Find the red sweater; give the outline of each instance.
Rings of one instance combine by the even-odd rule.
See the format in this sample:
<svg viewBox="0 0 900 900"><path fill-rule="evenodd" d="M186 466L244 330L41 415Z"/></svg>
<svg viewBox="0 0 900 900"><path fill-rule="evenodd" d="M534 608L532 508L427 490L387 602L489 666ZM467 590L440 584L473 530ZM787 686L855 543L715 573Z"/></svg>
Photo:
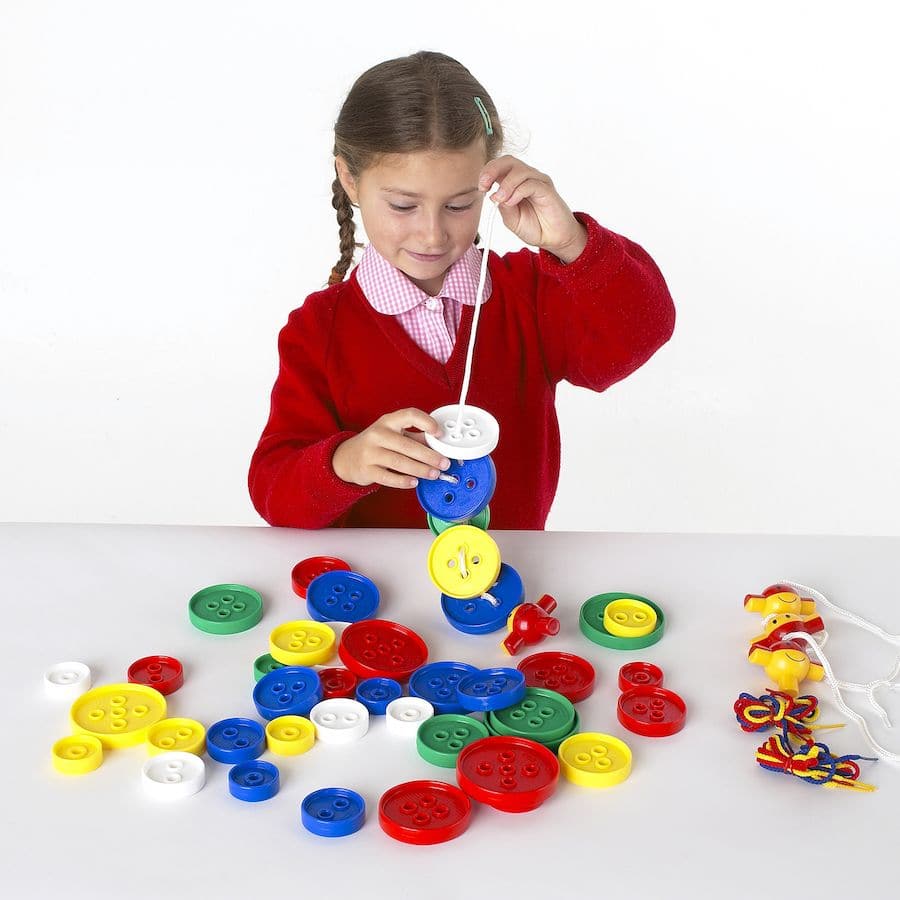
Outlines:
<svg viewBox="0 0 900 900"><path fill-rule="evenodd" d="M497 487L490 504L492 529L543 529L557 487L560 467L560 440L554 393L560 380L601 392L642 365L672 335L676 313L665 282L655 263L639 245L598 225L588 214L574 214L588 228L588 243L579 257L567 265L548 252L523 249L500 257L491 250L488 263L493 283L491 299L481 307L468 402L492 413L500 422L500 441L492 456L497 472ZM377 312L362 293L353 270L346 281L310 295L289 317L279 336L280 369L272 392L270 415L250 465L249 489L256 510L272 525L308 528L335 526L426 528L427 523L415 491L349 484L336 477L330 461L339 443L360 432L385 413L410 406L429 412L459 400L474 307L464 307L453 352L445 366L420 349L392 316Z"/></svg>

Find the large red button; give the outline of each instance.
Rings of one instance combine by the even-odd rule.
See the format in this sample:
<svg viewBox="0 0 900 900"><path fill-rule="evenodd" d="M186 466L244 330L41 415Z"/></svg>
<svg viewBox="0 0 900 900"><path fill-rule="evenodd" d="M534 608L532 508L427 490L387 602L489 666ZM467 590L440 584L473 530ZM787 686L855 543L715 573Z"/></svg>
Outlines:
<svg viewBox="0 0 900 900"><path fill-rule="evenodd" d="M322 689L323 699L342 698L355 698L355 690L357 683L357 677L348 669L340 667L321 668L318 672Z"/></svg>
<svg viewBox="0 0 900 900"><path fill-rule="evenodd" d="M313 579L327 572L334 571L350 571L349 564L338 558L323 556L317 556L304 559L292 568L292 582L294 593L306 600L308 586Z"/></svg>
<svg viewBox="0 0 900 900"><path fill-rule="evenodd" d="M686 714L686 706L683 700L678 694L661 687L643 686L634 688L621 694L617 706L617 717L621 724L632 732L649 737L662 737L674 734L683 728Z"/></svg>
<svg viewBox="0 0 900 900"><path fill-rule="evenodd" d="M471 802L464 792L455 786L441 781L422 780L403 783L388 790L381 798L379 804L379 822L382 828L389 836L405 843L421 845L445 842L462 834L468 826L471 815Z"/></svg>
<svg viewBox="0 0 900 900"><path fill-rule="evenodd" d="M542 745L528 739L509 736L493 736L475 741L464 748L457 757L457 780L461 788L472 798L505 812L526 812L536 808L554 792L558 781L559 763L555 754Z"/></svg>
<svg viewBox="0 0 900 900"><path fill-rule="evenodd" d="M545 688L555 691L575 703L587 698L593 691L595 683L595 670L587 660L571 653L556 651L548 651L531 655L522 660L516 668L525 675L527 687Z"/></svg>
<svg viewBox="0 0 900 900"><path fill-rule="evenodd" d="M426 662L429 650L420 636L405 626L384 620L373 619L359 621L348 626L342 633L339 648L340 658L353 673L362 678L386 677L406 681L414 671Z"/></svg>
<svg viewBox="0 0 900 900"><path fill-rule="evenodd" d="M153 688L165 695L172 693L182 686L184 681L182 665L178 659L168 656L155 655L142 658L132 663L127 672L127 682L142 684Z"/></svg>
<svg viewBox="0 0 900 900"><path fill-rule="evenodd" d="M646 686L661 687L664 679L663 671L654 664L640 661L635 661L624 665L620 668L618 680L620 691L626 691L638 687Z"/></svg>

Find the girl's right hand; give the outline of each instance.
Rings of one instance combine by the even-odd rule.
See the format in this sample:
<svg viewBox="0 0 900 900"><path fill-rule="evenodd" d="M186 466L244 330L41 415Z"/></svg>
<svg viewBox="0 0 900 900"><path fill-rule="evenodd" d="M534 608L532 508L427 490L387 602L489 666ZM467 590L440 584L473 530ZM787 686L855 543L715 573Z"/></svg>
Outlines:
<svg viewBox="0 0 900 900"><path fill-rule="evenodd" d="M404 429L415 428L436 436L442 432L436 420L419 409L408 408L385 414L362 432L338 445L332 457L332 469L341 480L363 486L377 484L389 487L409 489L416 487L420 478L435 480L450 464L450 460L428 447L421 433L409 434Z"/></svg>

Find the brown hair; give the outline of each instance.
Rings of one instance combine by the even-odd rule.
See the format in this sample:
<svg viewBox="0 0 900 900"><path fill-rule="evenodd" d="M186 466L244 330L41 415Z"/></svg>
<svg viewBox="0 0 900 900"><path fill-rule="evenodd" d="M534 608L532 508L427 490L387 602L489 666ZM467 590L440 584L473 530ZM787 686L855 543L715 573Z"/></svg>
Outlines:
<svg viewBox="0 0 900 900"><path fill-rule="evenodd" d="M503 145L503 131L493 102L483 87L461 63L440 52L420 51L411 55L379 63L357 78L343 104L335 125L334 156L342 156L355 180L384 154L437 150L462 150L479 138L484 139L488 159L496 158ZM334 179L332 201L339 227L340 257L328 280L329 286L341 282L352 262L356 243L352 204L338 177ZM493 134L488 134L482 115L474 99L480 97L489 117Z"/></svg>

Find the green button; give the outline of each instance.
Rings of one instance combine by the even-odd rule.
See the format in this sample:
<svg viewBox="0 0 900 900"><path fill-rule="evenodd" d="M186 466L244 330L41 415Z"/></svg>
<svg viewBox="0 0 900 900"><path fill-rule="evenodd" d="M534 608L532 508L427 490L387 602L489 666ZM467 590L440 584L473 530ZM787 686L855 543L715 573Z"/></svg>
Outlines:
<svg viewBox="0 0 900 900"><path fill-rule="evenodd" d="M572 735L578 733L580 729L580 717L576 708L573 726L569 733L560 737L547 742L541 741L537 741L545 746L553 752L556 753L562 742ZM497 731L493 730L491 719L487 717L485 721L490 734L506 735L507 731Z"/></svg>
<svg viewBox="0 0 900 900"><path fill-rule="evenodd" d="M490 521L490 510L488 506L473 518L461 523L448 522L432 516L429 512L426 516L429 528L435 536L439 535L452 526L458 524L468 524L481 529L487 531Z"/></svg>
<svg viewBox="0 0 900 900"><path fill-rule="evenodd" d="M549 744L566 736L570 733L576 718L575 708L569 700L557 692L548 689L531 687L526 690L525 697L518 703L500 710L489 711L486 715L485 721L492 733L527 738L545 744Z"/></svg>
<svg viewBox="0 0 900 900"><path fill-rule="evenodd" d="M246 586L231 584L222 584L208 587L195 594L189 601L189 615L191 623L200 630L208 633L220 635L240 633L253 627L261 620L263 612L263 602L259 593Z"/></svg>
<svg viewBox="0 0 900 900"><path fill-rule="evenodd" d="M277 669L284 667L284 665L276 660L268 653L267 653L255 659L253 668L255 681L259 681L263 676Z"/></svg>
<svg viewBox="0 0 900 900"><path fill-rule="evenodd" d="M611 649L626 650L639 650L651 646L661 639L665 625L663 610L651 601L636 594L613 592L593 596L582 605L579 618L579 627L583 634L592 642ZM657 624L653 631L641 637L621 637L610 634L604 626L604 612L607 606L614 601L630 598L646 603L657 613Z"/></svg>
<svg viewBox="0 0 900 900"><path fill-rule="evenodd" d="M477 740L488 737L490 733L483 723L471 717L460 714L441 714L425 720L419 728L417 734L417 748L421 757L432 764L448 768L455 768L458 754L467 745Z"/></svg>

